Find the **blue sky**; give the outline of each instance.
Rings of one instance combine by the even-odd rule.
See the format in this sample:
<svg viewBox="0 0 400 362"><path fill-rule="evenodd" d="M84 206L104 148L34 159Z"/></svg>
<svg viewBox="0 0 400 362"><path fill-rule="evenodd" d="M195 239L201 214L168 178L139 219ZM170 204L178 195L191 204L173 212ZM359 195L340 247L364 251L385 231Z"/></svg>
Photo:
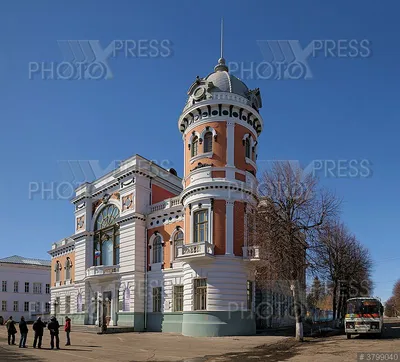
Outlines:
<svg viewBox="0 0 400 362"><path fill-rule="evenodd" d="M136 153L178 170L182 174L183 147L177 121L186 99L186 92L197 75L204 76L211 72L219 56L219 23L222 16L225 20L225 57L227 61L247 65L264 61L257 40L298 40L303 48L314 40L370 40L370 57L325 57L322 51L307 60L313 76L311 80L282 80L262 79L254 72L243 77L249 88L259 87L263 98L264 131L259 141L259 160L297 160L307 167L313 160L332 160L336 166L339 160L368 160L371 164L369 177L351 177L336 168L335 175L319 172L322 184L331 188L343 199L343 220L372 253L374 261L375 293L385 299L389 296L395 280L400 277L399 216L399 157L398 136L400 132L398 103L400 78L399 69L398 3L388 0L384 6L372 1L237 1L225 2L203 1L57 1L3 1L0 6L1 41L0 68L0 114L1 130L0 157L2 167L0 220L2 224L0 257L16 254L45 258L52 242L72 234L74 223L73 208L67 199L49 200L49 190L44 200L39 192L29 197L29 187L34 183L56 190L60 183L74 181L66 159L88 167L90 159L94 176L100 176L114 160L122 160ZM39 73L29 80L28 62L61 63L64 59L58 40L99 40L103 49L114 40L170 40L172 51L169 57L110 57L108 63L114 78L107 80L42 80Z"/></svg>

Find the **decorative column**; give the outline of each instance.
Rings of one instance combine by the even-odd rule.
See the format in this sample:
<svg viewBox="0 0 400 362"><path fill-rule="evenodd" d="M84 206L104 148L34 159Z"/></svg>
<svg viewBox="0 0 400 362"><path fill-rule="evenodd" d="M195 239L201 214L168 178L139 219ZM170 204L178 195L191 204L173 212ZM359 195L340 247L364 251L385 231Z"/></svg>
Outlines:
<svg viewBox="0 0 400 362"><path fill-rule="evenodd" d="M226 201L226 246L225 250L226 250L225 254L228 255L233 255L233 246L234 226L234 222L233 218L234 212L234 201Z"/></svg>
<svg viewBox="0 0 400 362"><path fill-rule="evenodd" d="M234 132L235 122L231 121L226 122L227 128L227 167L234 167L234 144L235 146Z"/></svg>

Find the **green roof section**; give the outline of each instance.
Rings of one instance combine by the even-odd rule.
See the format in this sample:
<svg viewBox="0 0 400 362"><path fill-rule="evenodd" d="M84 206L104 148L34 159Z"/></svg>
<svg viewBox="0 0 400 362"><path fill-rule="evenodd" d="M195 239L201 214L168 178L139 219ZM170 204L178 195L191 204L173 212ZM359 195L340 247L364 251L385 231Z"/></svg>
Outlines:
<svg viewBox="0 0 400 362"><path fill-rule="evenodd" d="M49 260L38 259L21 257L23 256L13 255L15 256L12 256L0 259L0 263L19 264L28 265L43 266L50 267L51 265L51 261Z"/></svg>

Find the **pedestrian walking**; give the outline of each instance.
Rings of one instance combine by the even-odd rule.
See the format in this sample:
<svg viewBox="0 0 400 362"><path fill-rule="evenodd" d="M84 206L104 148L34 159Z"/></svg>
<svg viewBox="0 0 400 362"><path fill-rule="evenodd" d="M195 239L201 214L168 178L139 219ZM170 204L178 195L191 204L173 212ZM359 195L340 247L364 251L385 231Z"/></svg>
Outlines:
<svg viewBox="0 0 400 362"><path fill-rule="evenodd" d="M40 349L41 349L42 343L42 339L44 331L44 329L46 325L41 319L41 317L38 317L36 321L34 322L32 327L34 331L34 337L33 348L36 348L36 346Z"/></svg>
<svg viewBox="0 0 400 362"><path fill-rule="evenodd" d="M66 346L70 346L71 344L70 340L71 324L71 320L67 315L65 318L65 323L64 330L66 333Z"/></svg>
<svg viewBox="0 0 400 362"><path fill-rule="evenodd" d="M6 323L6 326L8 334L8 342L9 346L11 344L15 345L15 335L17 332L15 325L15 321L13 321L12 316L10 316Z"/></svg>
<svg viewBox="0 0 400 362"><path fill-rule="evenodd" d="M54 341L55 339L56 348L59 349L60 349L59 344L59 327L60 329L59 323L56 318L54 315L50 320L50 324L49 322L47 326L50 332L51 340L51 349L54 349Z"/></svg>
<svg viewBox="0 0 400 362"><path fill-rule="evenodd" d="M27 348L26 343L28 331L28 327L24 317L25 316L21 316L21 319L19 323L20 337L19 349L20 348Z"/></svg>

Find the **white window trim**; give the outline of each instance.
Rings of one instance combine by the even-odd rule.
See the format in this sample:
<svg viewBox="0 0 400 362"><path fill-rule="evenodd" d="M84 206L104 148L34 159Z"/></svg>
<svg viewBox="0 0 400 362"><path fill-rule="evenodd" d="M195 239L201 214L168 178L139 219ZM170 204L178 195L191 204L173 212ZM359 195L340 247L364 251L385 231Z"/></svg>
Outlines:
<svg viewBox="0 0 400 362"><path fill-rule="evenodd" d="M195 131L194 134L193 132L189 138L188 143L188 147L190 144L190 148L192 146L192 142L195 137L198 137L199 141L200 139L201 138L199 133Z"/></svg>
<svg viewBox="0 0 400 362"><path fill-rule="evenodd" d="M251 140L250 141L250 155L253 155L254 153L254 157L256 160L257 151L257 147L258 141L256 141L254 140L252 135L248 133L247 133L243 136L242 141L244 141L247 139ZM246 161L246 163L250 164L257 169L257 167L254 161L247 157L245 157ZM253 149L254 147L254 151L253 153Z"/></svg>
<svg viewBox="0 0 400 362"><path fill-rule="evenodd" d="M255 162L249 158L246 157L245 159L246 163L252 165L255 169L256 170L257 170L257 166Z"/></svg>
<svg viewBox="0 0 400 362"><path fill-rule="evenodd" d="M211 202L210 198L205 200L195 200L197 201L192 203L192 208L190 214L190 244L194 244L194 215L196 211L207 209L208 213L208 229L207 242L213 244L213 238L212 240L213 230L213 213L211 210ZM200 208L199 205L200 202L202 205Z"/></svg>
<svg viewBox="0 0 400 362"><path fill-rule="evenodd" d="M217 134L214 128L213 128L209 126L208 125L208 130L205 126L201 133L200 136L200 137L204 142L204 136L207 132L211 132L213 137L212 141L213 141L214 144L215 138L217 135Z"/></svg>
<svg viewBox="0 0 400 362"><path fill-rule="evenodd" d="M160 270L164 259L164 248L163 250L164 241L162 237L161 233L156 233L158 234L154 234L150 237L148 246L151 246L150 251L150 258L149 262L152 267L152 271L153 270L153 266L157 266L160 265ZM161 262L157 263L154 263L153 260L153 255L154 241L157 236L160 236L161 238L161 246L162 244L161 253Z"/></svg>
<svg viewBox="0 0 400 362"><path fill-rule="evenodd" d="M192 157L190 160L190 164L192 164L196 161L203 158L212 158L214 154L213 152L206 152L208 153L203 153L197 154L197 155Z"/></svg>
<svg viewBox="0 0 400 362"><path fill-rule="evenodd" d="M174 242L175 240L175 236L178 232L182 232L183 234L183 244L185 239L185 234L183 228L179 227L179 229L177 229L175 228L171 235L170 240L170 263L173 263L177 258L175 254L175 246Z"/></svg>

